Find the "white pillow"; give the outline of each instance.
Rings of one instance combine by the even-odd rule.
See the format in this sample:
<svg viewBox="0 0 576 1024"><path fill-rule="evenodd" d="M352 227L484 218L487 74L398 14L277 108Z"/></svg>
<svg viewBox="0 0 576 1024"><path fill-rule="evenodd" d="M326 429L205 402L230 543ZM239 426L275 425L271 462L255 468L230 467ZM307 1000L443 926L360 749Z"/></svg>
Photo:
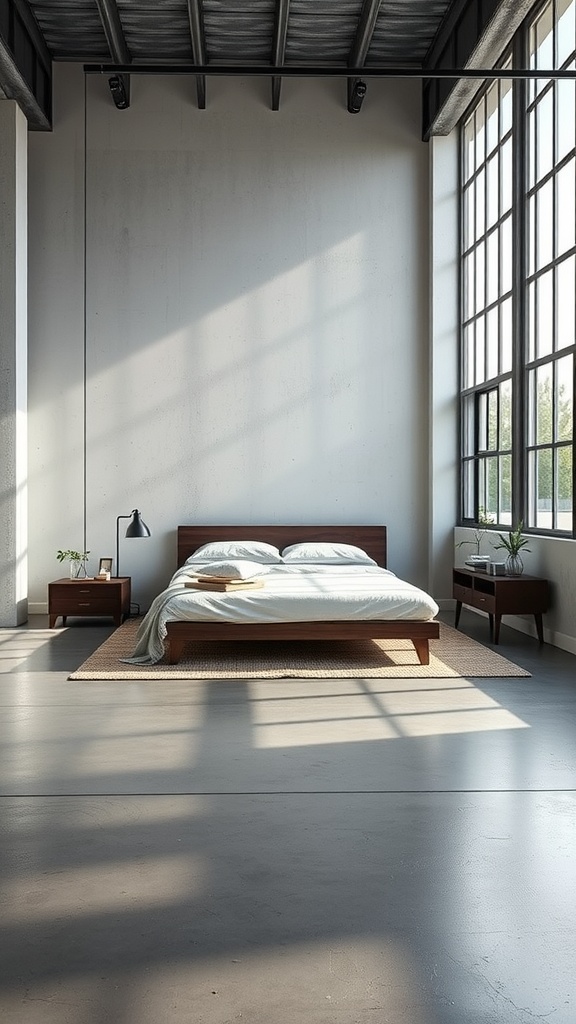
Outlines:
<svg viewBox="0 0 576 1024"><path fill-rule="evenodd" d="M266 564L280 563L282 560L278 548L265 542L246 540L224 540L209 542L200 547L186 560L186 564L198 561L212 561L246 559L256 562Z"/></svg>
<svg viewBox="0 0 576 1024"><path fill-rule="evenodd" d="M211 562L207 564L198 565L195 571L198 575L204 576L223 577L230 579L238 579L243 580L263 575L271 571L268 565L243 559L215 562Z"/></svg>
<svg viewBox="0 0 576 1024"><path fill-rule="evenodd" d="M357 564L378 565L363 549L353 545L337 543L303 542L288 546L282 552L282 558L284 562L289 563L300 562L304 563L347 564Z"/></svg>

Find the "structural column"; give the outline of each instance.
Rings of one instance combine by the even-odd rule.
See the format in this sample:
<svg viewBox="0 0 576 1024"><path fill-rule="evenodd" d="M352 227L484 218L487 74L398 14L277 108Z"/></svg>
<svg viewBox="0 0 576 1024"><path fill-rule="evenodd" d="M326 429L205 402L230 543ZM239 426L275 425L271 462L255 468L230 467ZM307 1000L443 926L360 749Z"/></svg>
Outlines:
<svg viewBox="0 0 576 1024"><path fill-rule="evenodd" d="M430 359L429 366L430 400L429 522L430 536L429 589L442 608L452 604L452 570L454 554L454 528L458 515L458 410L459 275L458 270L458 133L454 132L448 137L433 137L429 144L430 177L429 208L431 212L430 239Z"/></svg>
<svg viewBox="0 0 576 1024"><path fill-rule="evenodd" d="M27 121L14 100L0 100L0 627L18 626L27 619Z"/></svg>

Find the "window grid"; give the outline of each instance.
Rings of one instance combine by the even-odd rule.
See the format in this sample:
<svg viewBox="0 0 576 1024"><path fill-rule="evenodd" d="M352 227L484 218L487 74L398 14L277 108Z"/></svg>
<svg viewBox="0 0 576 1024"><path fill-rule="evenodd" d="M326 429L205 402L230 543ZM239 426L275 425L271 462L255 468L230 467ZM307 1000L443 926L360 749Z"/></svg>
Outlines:
<svg viewBox="0 0 576 1024"><path fill-rule="evenodd" d="M505 525L511 521L511 437L508 429L508 445L503 445L504 417L511 418L512 322L512 149L513 139L511 117L506 115L511 103L511 84L505 81L492 83L464 126L463 178L462 199L463 222L461 256L463 269L462 294L462 336L461 381L464 448L462 455L462 518L477 520L480 513L488 515L498 524Z"/></svg>
<svg viewBox="0 0 576 1024"><path fill-rule="evenodd" d="M570 82L571 104L566 104L567 90L556 81L535 80L528 90L525 116L528 176L525 188L524 215L527 225L528 247L524 294L526 303L526 333L523 356L525 379L526 409L524 456L526 463L525 521L529 529L574 534L574 469L573 465L574 411L573 405L574 351L575 256L576 251L574 195L576 191L576 121L574 117L574 85ZM528 32L529 65L536 68L544 66L547 59L553 61L555 66L569 66L576 52L576 23L568 48L559 28L561 15L573 14L574 2L554 0L546 5ZM565 105L572 116L565 117Z"/></svg>
<svg viewBox="0 0 576 1024"><path fill-rule="evenodd" d="M576 83L539 79L511 83L495 82L480 97L462 126L461 215L462 318L461 369L462 504L460 522L476 522L484 511L501 527L521 519L529 530L575 536L573 443L575 434L576 350ZM549 0L514 44L518 62L526 56L532 69L576 66L576 0ZM489 407L493 430L488 443L486 411ZM502 244L502 232L509 230L509 242ZM498 192L496 217L494 191L496 180ZM493 130L496 104L498 131ZM512 253L517 264L512 271Z"/></svg>

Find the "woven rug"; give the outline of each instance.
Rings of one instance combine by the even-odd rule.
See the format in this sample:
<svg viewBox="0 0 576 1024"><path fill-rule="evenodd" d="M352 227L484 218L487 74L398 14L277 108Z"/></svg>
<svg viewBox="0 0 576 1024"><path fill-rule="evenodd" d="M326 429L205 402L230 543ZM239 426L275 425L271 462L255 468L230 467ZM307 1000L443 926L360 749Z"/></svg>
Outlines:
<svg viewBox="0 0 576 1024"><path fill-rule="evenodd" d="M430 641L430 665L424 666L419 664L413 644L407 640L315 641L248 641L199 642L187 645L180 663L137 666L123 664L119 659L130 656L134 649L139 619L128 619L68 678L72 680L130 680L286 678L413 677L436 678L459 677L523 677L531 674L495 652L441 622L439 639Z"/></svg>

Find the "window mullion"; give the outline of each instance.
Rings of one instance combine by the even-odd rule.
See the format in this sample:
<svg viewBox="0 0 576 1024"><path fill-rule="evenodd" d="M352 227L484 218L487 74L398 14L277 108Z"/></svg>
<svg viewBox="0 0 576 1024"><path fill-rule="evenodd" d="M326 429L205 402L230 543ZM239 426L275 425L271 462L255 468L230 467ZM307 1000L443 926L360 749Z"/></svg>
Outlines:
<svg viewBox="0 0 576 1024"><path fill-rule="evenodd" d="M524 440L527 432L527 411L525 399L525 355L524 342L527 324L526 307L527 248L526 231L526 194L525 185L527 178L527 120L525 115L527 94L526 80L518 79L513 81L513 113L512 156L513 170L512 191L513 259L513 324L512 347L512 522L526 521L526 473ZM526 48L522 39L517 37L512 54L513 66L525 67Z"/></svg>

